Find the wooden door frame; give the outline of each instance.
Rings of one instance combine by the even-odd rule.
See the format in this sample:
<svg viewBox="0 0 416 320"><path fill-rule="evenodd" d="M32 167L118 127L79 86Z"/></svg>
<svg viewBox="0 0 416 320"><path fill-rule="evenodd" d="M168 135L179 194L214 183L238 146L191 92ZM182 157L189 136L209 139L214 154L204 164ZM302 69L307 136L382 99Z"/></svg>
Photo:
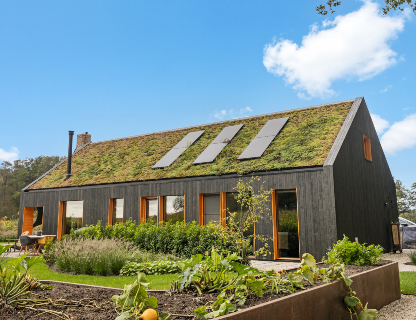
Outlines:
<svg viewBox="0 0 416 320"><path fill-rule="evenodd" d="M145 223L146 223L147 217L147 213L146 200L151 199L156 199L158 204L157 215L157 225L159 221L160 211L160 198L162 198L162 196L148 196L146 197L140 197L140 223L144 222Z"/></svg>
<svg viewBox="0 0 416 320"><path fill-rule="evenodd" d="M124 222L124 211L125 207L124 198L110 198L109 201L108 219L108 225L113 226L113 222L114 206L114 200L118 200L122 199L123 201L123 224Z"/></svg>
<svg viewBox="0 0 416 320"><path fill-rule="evenodd" d="M83 202L82 209L82 226L83 228L84 222L83 218L84 214L84 200L66 200L64 201L59 201L58 216L58 225L57 236L57 240L61 240L60 239L65 233L61 232L63 231L64 219L65 217L65 225L66 223L67 203L69 201L81 201ZM65 227L66 229L66 224Z"/></svg>
<svg viewBox="0 0 416 320"><path fill-rule="evenodd" d="M283 189L273 189L272 196L272 207L273 229L273 236L274 256L274 260L301 260L300 243L300 235L299 230L300 226L299 217L299 205L298 192L298 188L285 188ZM279 256L278 230L278 223L279 225L278 216L278 199L277 194L276 196L277 191L282 191L285 190L295 190L296 192L297 215L298 225L298 231L299 253L299 258L293 258L283 257L283 258Z"/></svg>

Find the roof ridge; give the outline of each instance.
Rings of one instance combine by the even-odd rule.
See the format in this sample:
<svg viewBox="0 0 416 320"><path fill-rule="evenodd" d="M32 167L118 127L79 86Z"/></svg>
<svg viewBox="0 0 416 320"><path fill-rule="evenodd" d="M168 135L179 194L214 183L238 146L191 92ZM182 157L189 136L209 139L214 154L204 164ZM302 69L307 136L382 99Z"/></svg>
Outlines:
<svg viewBox="0 0 416 320"><path fill-rule="evenodd" d="M354 101L358 98L354 98L356 99L352 99L335 102L318 105L301 108L292 109L269 113L251 116L249 117L244 117L221 121L192 126L166 130L143 134L118 138L99 141L95 142L91 142L91 144L95 144L126 139L130 139L138 137L146 136L154 134L158 134L182 130L189 129L218 124L234 121L259 117L271 115L275 114L284 113L313 108L317 108L322 107L328 105L332 105Z"/></svg>

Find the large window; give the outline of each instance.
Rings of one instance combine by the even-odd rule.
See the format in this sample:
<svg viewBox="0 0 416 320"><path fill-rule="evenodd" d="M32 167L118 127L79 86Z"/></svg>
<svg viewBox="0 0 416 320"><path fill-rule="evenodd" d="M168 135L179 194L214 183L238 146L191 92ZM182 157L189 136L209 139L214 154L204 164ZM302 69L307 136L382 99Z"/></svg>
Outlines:
<svg viewBox="0 0 416 320"><path fill-rule="evenodd" d="M153 221L153 222L157 224L158 223L159 203L159 199L162 197L141 197L140 214L140 221L143 222L147 222L149 223Z"/></svg>
<svg viewBox="0 0 416 320"><path fill-rule="evenodd" d="M116 223L121 223L123 222L124 208L124 199L112 198L114 199L110 199L109 204L109 220L108 218L109 225L113 225Z"/></svg>
<svg viewBox="0 0 416 320"><path fill-rule="evenodd" d="M65 204L66 208L65 213L65 234L69 234L72 229L75 230L82 228L83 224L83 201L69 201L65 202Z"/></svg>
<svg viewBox="0 0 416 320"><path fill-rule="evenodd" d="M184 196L164 196L163 199L163 205L164 211L163 209L164 214L163 221L174 223L179 222L183 222L185 218L184 216L185 202Z"/></svg>
<svg viewBox="0 0 416 320"><path fill-rule="evenodd" d="M277 243L275 242L277 257L275 258L289 259L287 258L300 259L299 244L299 231L297 199L297 193L296 189L290 189L288 190L276 190L274 195L276 204L275 212L277 233Z"/></svg>
<svg viewBox="0 0 416 320"><path fill-rule="evenodd" d="M209 222L213 222L215 223L221 221L221 203L220 194L204 194L206 195L202 195L203 199L203 224L205 225L211 223Z"/></svg>

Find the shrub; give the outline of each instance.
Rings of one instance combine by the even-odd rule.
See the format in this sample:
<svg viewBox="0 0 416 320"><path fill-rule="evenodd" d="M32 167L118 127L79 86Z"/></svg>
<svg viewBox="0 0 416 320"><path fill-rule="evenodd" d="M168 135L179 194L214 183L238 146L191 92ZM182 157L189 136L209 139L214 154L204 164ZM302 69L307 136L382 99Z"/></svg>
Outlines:
<svg viewBox="0 0 416 320"><path fill-rule="evenodd" d="M410 258L413 265L416 265L416 250L411 250L410 255L409 253L409 258Z"/></svg>
<svg viewBox="0 0 416 320"><path fill-rule="evenodd" d="M163 223L158 226L153 223L143 223L137 226L136 222L130 219L124 223L117 223L113 226L103 226L100 221L95 225L91 225L81 230L77 230L64 237L74 240L90 238L93 239L118 239L135 244L139 248L143 250L155 253L172 254L176 256L189 258L193 255L200 254L210 251L213 246L218 250L223 252L226 251L236 252L235 240L232 236L225 232L219 224L211 224L201 227L194 222L189 223L179 222L174 224L170 223Z"/></svg>
<svg viewBox="0 0 416 320"><path fill-rule="evenodd" d="M8 230L4 231L0 231L0 242L6 242L8 238L9 239L15 239L17 236L17 231L15 230Z"/></svg>
<svg viewBox="0 0 416 320"><path fill-rule="evenodd" d="M361 244L354 242L349 241L349 238L344 235L344 238L333 245L333 247L328 253L328 258L325 262L334 264L338 263L358 265L374 265L378 264L381 260L381 256L384 250L380 245L372 245L366 246L366 244Z"/></svg>
<svg viewBox="0 0 416 320"><path fill-rule="evenodd" d="M178 262L170 261L156 261L152 262L148 262L140 263L131 262L125 265L120 271L120 275L125 276L129 276L136 275L141 272L147 275L156 274L154 275L166 274L177 273L181 271L180 266Z"/></svg>
<svg viewBox="0 0 416 320"><path fill-rule="evenodd" d="M60 242L46 244L44 256L48 262L55 264L58 269L67 272L73 272L77 274L98 275L118 275L123 267L129 262L136 263L149 262L159 260L170 260L175 261L180 259L172 255L158 254L139 250L133 243L123 241L119 239L90 239L86 238L72 239L68 237L64 237Z"/></svg>
<svg viewBox="0 0 416 320"><path fill-rule="evenodd" d="M100 275L119 274L120 270L129 260L131 256L131 250L134 245L118 240L113 240L107 239L103 240L83 239L73 240L67 238L54 244L46 246L45 253L45 258L50 262L54 262L58 269L67 272L73 272L79 274L95 274Z"/></svg>

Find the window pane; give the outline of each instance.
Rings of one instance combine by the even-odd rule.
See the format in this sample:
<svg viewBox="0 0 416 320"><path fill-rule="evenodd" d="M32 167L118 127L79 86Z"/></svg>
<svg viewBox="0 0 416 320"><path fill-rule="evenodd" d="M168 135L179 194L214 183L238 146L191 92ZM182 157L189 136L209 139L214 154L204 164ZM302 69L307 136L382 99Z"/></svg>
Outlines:
<svg viewBox="0 0 416 320"><path fill-rule="evenodd" d="M204 195L204 224L207 224L212 221L212 222L216 222L220 221L220 195Z"/></svg>
<svg viewBox="0 0 416 320"><path fill-rule="evenodd" d="M116 223L121 223L123 222L124 204L124 199L114 199L113 201L114 205L113 212L113 225Z"/></svg>
<svg viewBox="0 0 416 320"><path fill-rule="evenodd" d="M82 228L83 222L83 201L67 201L66 204L66 229L64 233L69 234L71 230L72 229L76 230L77 229Z"/></svg>
<svg viewBox="0 0 416 320"><path fill-rule="evenodd" d="M165 196L164 199L164 209L166 222L177 223L175 222L180 222L184 221L184 196Z"/></svg>
<svg viewBox="0 0 416 320"><path fill-rule="evenodd" d="M158 203L157 199L146 199L146 209L147 217L146 222L148 222L152 221L155 223L157 223L158 208Z"/></svg>
<svg viewBox="0 0 416 320"><path fill-rule="evenodd" d="M285 257L292 258L299 258L299 249L298 226L297 201L296 190L280 190L276 191L277 195L278 205L278 236L279 256L283 258Z"/></svg>
<svg viewBox="0 0 416 320"><path fill-rule="evenodd" d="M241 217L245 211L235 198L236 194L238 193L227 193L226 197L227 209L227 215L229 211L230 212L233 212L237 213L235 217L235 221L238 225L239 224ZM254 255L254 223L253 223L244 231L243 235L246 237L246 241L249 242L249 255Z"/></svg>

